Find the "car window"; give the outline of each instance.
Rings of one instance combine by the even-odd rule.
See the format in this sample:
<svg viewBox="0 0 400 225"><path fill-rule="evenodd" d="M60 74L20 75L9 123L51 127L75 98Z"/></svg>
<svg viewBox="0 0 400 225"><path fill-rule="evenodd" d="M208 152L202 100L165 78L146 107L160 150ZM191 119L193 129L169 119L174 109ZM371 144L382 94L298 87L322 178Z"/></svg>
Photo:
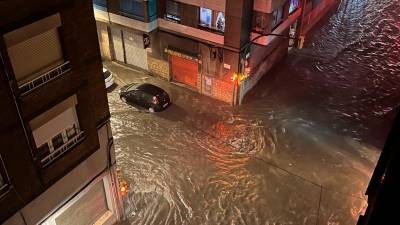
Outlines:
<svg viewBox="0 0 400 225"><path fill-rule="evenodd" d="M104 72L103 73L104 79L108 78L111 74L108 70Z"/></svg>

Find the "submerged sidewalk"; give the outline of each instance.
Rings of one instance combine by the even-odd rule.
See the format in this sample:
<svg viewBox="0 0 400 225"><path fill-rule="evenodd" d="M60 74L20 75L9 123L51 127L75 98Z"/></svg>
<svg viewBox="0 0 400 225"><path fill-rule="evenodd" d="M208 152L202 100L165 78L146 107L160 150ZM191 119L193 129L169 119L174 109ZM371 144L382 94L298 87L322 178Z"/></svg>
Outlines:
<svg viewBox="0 0 400 225"><path fill-rule="evenodd" d="M159 114L171 120L179 120L188 124L194 125L196 129L207 130L212 130L209 128L219 121L227 121L231 120L233 107L226 103L214 99L196 92L185 86L167 81L159 77L152 76L145 72L137 69L114 62L107 61L102 64L112 72L116 81L119 86L118 89L124 85L132 83L143 83L145 82L153 84L160 87L166 91L170 96L173 105L166 110L170 113Z"/></svg>

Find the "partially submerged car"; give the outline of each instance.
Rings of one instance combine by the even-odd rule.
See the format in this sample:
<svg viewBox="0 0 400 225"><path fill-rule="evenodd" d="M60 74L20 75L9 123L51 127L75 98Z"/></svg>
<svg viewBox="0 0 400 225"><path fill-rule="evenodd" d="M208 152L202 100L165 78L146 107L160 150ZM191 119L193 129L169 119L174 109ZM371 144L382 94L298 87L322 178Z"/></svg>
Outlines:
<svg viewBox="0 0 400 225"><path fill-rule="evenodd" d="M154 85L146 83L141 84L130 84L125 86L120 89L120 99L124 102L133 104L149 110L151 112L156 112L161 111L168 107L171 103L170 98L167 92L160 88Z"/></svg>

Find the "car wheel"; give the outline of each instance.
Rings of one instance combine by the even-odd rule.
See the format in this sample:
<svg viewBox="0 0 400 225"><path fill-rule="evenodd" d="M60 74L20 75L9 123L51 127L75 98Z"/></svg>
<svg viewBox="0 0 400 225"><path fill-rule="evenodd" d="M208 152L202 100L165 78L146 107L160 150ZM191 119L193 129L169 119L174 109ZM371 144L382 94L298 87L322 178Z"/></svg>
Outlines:
<svg viewBox="0 0 400 225"><path fill-rule="evenodd" d="M125 97L121 97L121 99L125 104L127 102Z"/></svg>
<svg viewBox="0 0 400 225"><path fill-rule="evenodd" d="M154 113L155 111L153 107L150 107L149 110L150 113Z"/></svg>

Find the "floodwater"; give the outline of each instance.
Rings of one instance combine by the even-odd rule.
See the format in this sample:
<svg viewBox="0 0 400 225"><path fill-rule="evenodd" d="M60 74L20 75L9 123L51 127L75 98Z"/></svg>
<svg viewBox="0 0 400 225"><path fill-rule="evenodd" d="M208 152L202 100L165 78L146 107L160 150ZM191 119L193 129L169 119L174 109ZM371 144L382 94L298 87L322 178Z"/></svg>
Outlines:
<svg viewBox="0 0 400 225"><path fill-rule="evenodd" d="M126 217L131 224L230 224L294 224L355 224L366 205L365 191L400 101L400 53L400 2L387 0L347 0L308 37L307 54L292 53L260 81L254 90L249 93L241 107L233 108L165 82L155 80L144 75L131 76L132 70L110 64L109 70L130 82L155 82L171 94L174 104L164 112L153 114L126 105L119 100L117 90L109 93L111 118L118 164L123 170L124 175L129 184L129 196L125 199Z"/></svg>

